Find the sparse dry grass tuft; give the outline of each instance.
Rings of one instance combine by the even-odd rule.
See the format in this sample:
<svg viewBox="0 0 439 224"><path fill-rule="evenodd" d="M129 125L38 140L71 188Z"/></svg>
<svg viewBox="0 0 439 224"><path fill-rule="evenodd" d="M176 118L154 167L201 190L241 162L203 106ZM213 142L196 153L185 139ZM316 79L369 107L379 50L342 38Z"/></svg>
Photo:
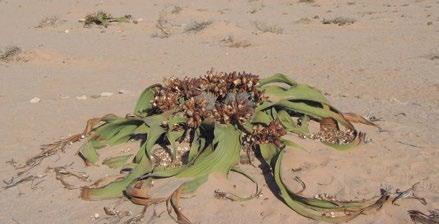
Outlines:
<svg viewBox="0 0 439 224"><path fill-rule="evenodd" d="M5 62L9 62L13 60L14 60L14 58L22 52L21 48L20 48L16 46L13 46L5 48L4 52L1 52L0 50L0 61Z"/></svg>
<svg viewBox="0 0 439 224"><path fill-rule="evenodd" d="M227 36L221 40L221 43L225 46L233 48L246 48L252 45L251 44L249 41L245 40L239 41L235 40L232 36Z"/></svg>
<svg viewBox="0 0 439 224"><path fill-rule="evenodd" d="M133 20L131 15L126 15L119 17L114 17L110 14L102 11L98 11L98 12L90 14L85 17L85 19L81 20L80 21L84 23L84 27L88 27L92 25L96 25L106 27L111 23L118 22L116 23L127 22L132 22Z"/></svg>
<svg viewBox="0 0 439 224"><path fill-rule="evenodd" d="M336 24L340 26L346 25L350 25L356 22L356 19L351 18L347 17L335 17L337 18L327 19L323 19L322 22L324 24Z"/></svg>
<svg viewBox="0 0 439 224"><path fill-rule="evenodd" d="M156 38L168 38L171 34L169 23L166 17L166 12L162 11L160 14L156 24L156 28L158 29L158 32L153 33L152 36L152 37Z"/></svg>
<svg viewBox="0 0 439 224"><path fill-rule="evenodd" d="M184 32L187 33L194 33L199 32L203 30L213 23L212 21L204 21L200 22L196 21L192 21L192 22L186 25L184 29Z"/></svg>
<svg viewBox="0 0 439 224"><path fill-rule="evenodd" d="M51 16L47 17L44 17L35 28L39 28L54 27L58 25L61 21L58 16Z"/></svg>
<svg viewBox="0 0 439 224"><path fill-rule="evenodd" d="M262 31L260 32L267 33L282 34L284 30L283 29L283 28L277 25L270 25L260 22L254 22L254 24L257 30Z"/></svg>

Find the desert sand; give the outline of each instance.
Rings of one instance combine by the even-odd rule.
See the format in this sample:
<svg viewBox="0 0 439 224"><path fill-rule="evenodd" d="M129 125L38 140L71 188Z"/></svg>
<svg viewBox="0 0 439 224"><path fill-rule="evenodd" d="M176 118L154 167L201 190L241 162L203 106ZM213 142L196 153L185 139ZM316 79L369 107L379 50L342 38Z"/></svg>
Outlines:
<svg viewBox="0 0 439 224"><path fill-rule="evenodd" d="M246 71L265 77L274 73L281 72L300 82L309 84L322 90L333 104L342 111L353 112L377 119L382 130L359 125L359 130L367 132L368 143L347 152L337 152L316 142L304 141L307 151L292 151L287 154L284 171L287 179L297 174L307 185L305 194L311 196L321 193L328 193L340 199L358 199L378 195L380 188L390 186L405 189L420 181L416 194L429 202L425 206L415 200L400 200L398 206L388 204L376 213L359 217L350 223L412 223L406 210L415 209L425 212L439 207L439 0L391 0L379 1L365 0L333 1L316 0L266 1L257 0L239 1L102 1L0 0L0 51L15 45L21 49L21 53L0 62L0 177L6 181L17 172L9 161L23 162L40 151L40 146L81 131L89 118L111 113L123 115L131 111L139 94L147 86L161 81L165 77L199 76L211 68L221 71ZM0 191L0 223L121 223L117 218L106 215L103 208L119 205L118 210L134 217L142 208L123 200L84 201L79 198L79 189L68 190L55 178L55 174L46 168L73 163L72 168L88 173L93 181L104 175L117 172L104 167L85 167L76 153L81 144L73 144L63 153L48 158L31 172L37 179ZM254 186L240 177L232 175L228 180L213 176L193 197L183 200L183 209L194 223L318 223L298 215L284 204L269 190L259 168L245 166L257 179L263 187L263 196L246 202L233 202L216 199L213 194L214 189L229 189L247 195ZM105 28L97 26L85 27L78 20L98 10L103 10L116 16L131 14L137 23L114 23ZM165 205L158 205L148 209L143 223L175 223L165 212ZM70 179L75 186L83 186L91 183ZM104 92L114 93L101 97L96 96ZM300 172L292 173L291 169L301 168ZM292 188L297 184L290 180Z"/></svg>

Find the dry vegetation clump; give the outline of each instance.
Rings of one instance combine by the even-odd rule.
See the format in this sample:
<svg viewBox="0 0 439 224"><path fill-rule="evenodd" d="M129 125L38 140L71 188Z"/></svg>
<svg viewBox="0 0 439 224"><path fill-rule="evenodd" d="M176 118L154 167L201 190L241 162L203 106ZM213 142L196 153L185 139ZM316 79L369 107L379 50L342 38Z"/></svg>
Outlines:
<svg viewBox="0 0 439 224"><path fill-rule="evenodd" d="M337 18L327 19L323 19L322 22L324 24L335 24L340 26L349 25L350 25L356 22L356 20L352 18L344 17L335 17Z"/></svg>
<svg viewBox="0 0 439 224"><path fill-rule="evenodd" d="M294 22L297 24L308 24L312 23L312 20L308 18L304 17L306 18L301 18Z"/></svg>
<svg viewBox="0 0 439 224"><path fill-rule="evenodd" d="M22 52L21 48L20 48L16 46L12 46L10 47L6 47L4 51L0 51L0 61L5 62L9 62L13 60Z"/></svg>
<svg viewBox="0 0 439 224"><path fill-rule="evenodd" d="M268 33L281 34L284 32L283 28L277 25L270 25L260 22L254 22L256 29L264 33Z"/></svg>
<svg viewBox="0 0 439 224"><path fill-rule="evenodd" d="M171 27L166 17L166 13L165 12L161 12L158 19L156 23L156 27L158 30L158 32L156 32L151 36L153 37L164 38L168 38L171 34Z"/></svg>
<svg viewBox="0 0 439 224"><path fill-rule="evenodd" d="M61 23L63 21L57 16L50 16L48 17L44 17L35 28L42 28L51 27L55 27Z"/></svg>
<svg viewBox="0 0 439 224"><path fill-rule="evenodd" d="M437 209L433 210L430 210L429 213L430 214L426 214L416 210L409 210L408 212L411 219L414 223L432 224L436 224L439 223L439 210Z"/></svg>
<svg viewBox="0 0 439 224"><path fill-rule="evenodd" d="M102 11L100 11L88 15L83 19L79 21L84 23L84 27L90 27L91 25L95 25L102 26L106 28L111 23L124 23L133 22L133 19L131 15L126 15L119 17L114 17L110 14Z"/></svg>
<svg viewBox="0 0 439 224"><path fill-rule="evenodd" d="M413 195L413 189L394 193L382 189L381 195L366 200L348 201L339 201L334 198L321 198L307 197L300 192L291 191L281 178L281 165L283 156L289 147L303 148L288 137L295 136L318 139L324 144L338 150L348 150L363 142L365 135L355 129L353 123L376 125L360 116L352 113L342 113L332 106L320 91L310 86L298 83L279 73L261 80L257 75L244 72L215 72L211 70L206 75L195 78L168 78L161 84L157 84L147 87L139 98L132 114L122 117L110 114L100 118L91 119L82 133L46 146L46 152L50 155L67 143L86 139L79 152L87 165L100 165L98 152L106 147L139 140L139 150L135 153L106 159L102 164L128 172L126 175L117 174L109 183L108 176L81 190L81 198L87 200L97 200L127 196L133 203L145 206L166 202L169 215L174 216L178 223L192 223L184 214L179 202L182 195L192 193L207 180L210 174L235 172L243 175L255 183L255 192L246 197L215 190L216 197L238 201L249 200L260 195L259 185L251 176L239 169L241 152L245 151L248 156L255 155L266 167L270 167L267 173L279 190L275 192L285 204L298 213L308 218L329 222L342 222L350 220L370 210L377 210L392 197L393 201ZM320 131L313 135L309 127L310 122L320 123ZM64 181L64 175L75 175L62 169L57 174L67 187L74 188ZM29 159L29 166L39 163L45 154L41 154L34 159Z"/></svg>
<svg viewBox="0 0 439 224"><path fill-rule="evenodd" d="M159 18L158 18L155 26L158 30L152 34L153 39L154 38L166 38L170 37L173 32L173 28L175 25L170 22L168 18L173 15L179 14L179 13L184 9L178 6L172 6L164 9L159 13Z"/></svg>
<svg viewBox="0 0 439 224"><path fill-rule="evenodd" d="M251 46L251 44L250 42L246 40L242 40L238 41L236 40L231 36L227 36L221 40L221 44L228 47L233 48L246 48Z"/></svg>
<svg viewBox="0 0 439 224"><path fill-rule="evenodd" d="M191 22L185 26L184 31L186 33L194 33L199 32L203 30L213 23L212 21L200 21L202 22L197 21L193 21Z"/></svg>

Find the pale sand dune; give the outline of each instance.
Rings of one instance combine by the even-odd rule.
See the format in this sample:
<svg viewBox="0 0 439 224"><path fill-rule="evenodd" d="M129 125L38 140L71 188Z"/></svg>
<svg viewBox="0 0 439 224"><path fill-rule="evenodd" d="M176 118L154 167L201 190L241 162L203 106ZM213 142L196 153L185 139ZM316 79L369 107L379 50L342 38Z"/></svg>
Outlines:
<svg viewBox="0 0 439 224"><path fill-rule="evenodd" d="M13 158L20 162L39 152L39 146L80 131L87 119L111 112L122 115L131 111L137 97L144 87L157 82L168 76L199 76L212 67L224 71L243 70L263 76L282 72L297 80L314 86L329 94L329 99L341 110L373 115L382 120L377 122L387 133L373 128L360 126L372 141L347 153L336 152L319 144L306 142L307 152L291 152L286 159L285 172L301 166L303 170L290 176L299 175L308 187L304 194L313 195L324 192L335 195L340 199L355 199L377 195L381 186L391 185L395 188L406 189L416 182L421 182L417 194L427 199L429 205L425 206L414 200L399 201L400 206L387 205L378 213L360 217L351 223L411 223L407 210L417 209L425 212L439 207L439 4L436 0L367 1L294 1L142 1L0 0L0 50L10 46L20 46L24 60L0 62L0 178L5 179L15 174L14 168L4 162ZM27 183L0 192L0 223L105 223L103 207L118 201L87 202L79 199L79 190L66 190L50 171L42 182L34 189ZM229 181L214 177L198 191L194 198L183 200L183 208L194 223L317 223L300 216L279 201L267 187L259 169L249 167L245 168L264 184L263 197L246 202L238 203L214 199L213 192L216 188L231 189L237 184L236 192L247 193L254 189L246 181L233 175ZM74 144L64 154L47 159L32 173L44 175L46 166L58 166L74 162L73 166L90 174L93 180L114 171L101 167L85 167L76 153L80 144ZM96 27L85 28L77 20L96 10L104 10L115 15L131 14L139 20L138 24L112 24L106 29ZM85 95L89 96L112 91L114 96L95 99L77 100L77 96ZM207 21L212 23L195 32L185 32L190 24ZM164 28L169 31L167 39L156 35L160 30L155 26L161 15ZM36 28L43 19L52 16L57 16L61 22ZM165 212L151 223L174 223ZM125 202L121 209L137 212L142 209ZM158 215L166 209L161 204L155 207ZM42 100L34 105L28 102L35 96ZM146 221L154 214L151 208L147 214ZM124 94L116 94L119 89L129 90ZM232 43L246 43L244 48ZM92 217L97 213L101 216L97 219ZM323 24L324 19L332 24ZM354 22L342 25L343 21Z"/></svg>

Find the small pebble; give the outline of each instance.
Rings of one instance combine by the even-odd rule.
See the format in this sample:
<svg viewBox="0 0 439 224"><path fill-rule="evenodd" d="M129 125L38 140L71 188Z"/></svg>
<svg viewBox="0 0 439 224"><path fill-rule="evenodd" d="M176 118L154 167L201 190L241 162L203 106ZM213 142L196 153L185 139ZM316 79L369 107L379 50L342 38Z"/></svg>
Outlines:
<svg viewBox="0 0 439 224"><path fill-rule="evenodd" d="M120 90L118 90L118 94L126 94L130 91L122 89Z"/></svg>
<svg viewBox="0 0 439 224"><path fill-rule="evenodd" d="M95 213L94 216L95 219L97 219L101 216L97 213Z"/></svg>
<svg viewBox="0 0 439 224"><path fill-rule="evenodd" d="M104 92L100 93L100 96L103 97L109 97L113 95L113 93L109 92Z"/></svg>
<svg viewBox="0 0 439 224"><path fill-rule="evenodd" d="M81 100L86 100L87 98L87 96L85 95L81 95L83 96L77 96L76 99Z"/></svg>
<svg viewBox="0 0 439 224"><path fill-rule="evenodd" d="M67 34L70 32L67 28L64 32Z"/></svg>
<svg viewBox="0 0 439 224"><path fill-rule="evenodd" d="M33 104L38 103L42 100L41 99L37 97L35 97L31 99L30 102L31 103Z"/></svg>

